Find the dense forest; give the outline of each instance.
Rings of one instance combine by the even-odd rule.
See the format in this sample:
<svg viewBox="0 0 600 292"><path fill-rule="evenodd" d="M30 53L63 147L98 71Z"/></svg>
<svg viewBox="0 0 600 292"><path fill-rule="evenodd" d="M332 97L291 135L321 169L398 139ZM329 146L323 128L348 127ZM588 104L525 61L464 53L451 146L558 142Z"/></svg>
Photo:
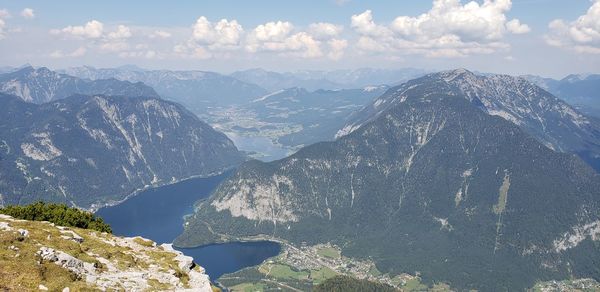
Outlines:
<svg viewBox="0 0 600 292"><path fill-rule="evenodd" d="M96 230L102 232L112 233L111 227L103 221L103 219L92 214L92 213L68 206L64 204L37 202L28 205L20 206L17 205L0 208L0 214L8 215L18 219L37 221L48 221L60 226L75 227Z"/></svg>
<svg viewBox="0 0 600 292"><path fill-rule="evenodd" d="M320 284L314 287L313 292L352 292L354 291L359 292L393 292L400 291L393 287L388 285L373 282L366 280L362 280L346 276L337 276L327 280Z"/></svg>

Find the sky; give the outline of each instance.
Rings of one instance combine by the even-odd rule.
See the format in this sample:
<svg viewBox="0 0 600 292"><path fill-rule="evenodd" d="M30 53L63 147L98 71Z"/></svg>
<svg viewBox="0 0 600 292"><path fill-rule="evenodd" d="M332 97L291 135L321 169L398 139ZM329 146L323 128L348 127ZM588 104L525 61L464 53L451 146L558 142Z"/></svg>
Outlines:
<svg viewBox="0 0 600 292"><path fill-rule="evenodd" d="M410 67L431 70L442 70L462 67L475 71L515 74L531 74L559 78L574 73L600 73L600 0L478 0L472 1L450 0L378 0L362 1L358 0L216 1L76 1L72 0L52 1L16 1L0 0L0 66L19 66L26 63L58 69L74 66L114 67L131 64L150 69L210 70L225 73L257 67L275 71L352 69L364 67L397 69Z"/></svg>

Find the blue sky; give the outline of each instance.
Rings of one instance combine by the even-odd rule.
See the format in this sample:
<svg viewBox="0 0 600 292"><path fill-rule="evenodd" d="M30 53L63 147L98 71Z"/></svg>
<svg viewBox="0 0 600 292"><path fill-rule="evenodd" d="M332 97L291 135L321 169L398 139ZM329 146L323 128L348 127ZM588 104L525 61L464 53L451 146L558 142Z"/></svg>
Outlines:
<svg viewBox="0 0 600 292"><path fill-rule="evenodd" d="M279 71L303 69L331 69L365 67L418 67L432 70L465 67L475 70L515 74L535 74L558 77L571 73L599 72L600 66L600 1L578 0L487 0L469 1L449 0L389 1L329 0L315 1L120 1L2 1L0 5L0 65L14 66L28 62L34 65L57 68L87 64L101 67L134 64L150 68L213 70L223 72L258 67ZM22 13L28 7L32 13Z"/></svg>

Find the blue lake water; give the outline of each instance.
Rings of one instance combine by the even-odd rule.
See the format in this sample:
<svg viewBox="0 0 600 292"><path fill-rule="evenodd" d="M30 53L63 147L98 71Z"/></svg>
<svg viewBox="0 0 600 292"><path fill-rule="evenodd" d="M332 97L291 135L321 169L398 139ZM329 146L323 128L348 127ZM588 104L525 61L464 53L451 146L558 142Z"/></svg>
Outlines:
<svg viewBox="0 0 600 292"><path fill-rule="evenodd" d="M207 198L217 185L231 173L226 173L222 175L206 178L196 178L187 180L174 184L146 190L118 205L99 209L96 214L110 224L115 235L126 236L141 236L155 241L159 243L171 243L183 230L183 216L193 213L193 206L196 201ZM221 275L259 264L266 259L280 253L280 245L273 242L264 241L262 242L240 242L210 245L193 248L179 249L187 255L193 257L195 262L204 267L212 280L218 279Z"/></svg>

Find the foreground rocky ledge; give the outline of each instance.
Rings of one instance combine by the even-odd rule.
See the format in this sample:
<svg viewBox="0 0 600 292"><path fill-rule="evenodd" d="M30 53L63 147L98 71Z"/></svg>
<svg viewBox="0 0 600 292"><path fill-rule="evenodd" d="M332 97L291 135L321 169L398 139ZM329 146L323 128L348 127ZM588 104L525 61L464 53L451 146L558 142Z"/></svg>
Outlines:
<svg viewBox="0 0 600 292"><path fill-rule="evenodd" d="M56 226L52 223L21 220L0 214L0 280L0 290L30 291L35 290L63 291L96 290L155 291L212 291L210 281L203 268L194 264L191 258L173 249L170 244L157 245L153 242L140 237L128 238L119 237L91 230Z"/></svg>

